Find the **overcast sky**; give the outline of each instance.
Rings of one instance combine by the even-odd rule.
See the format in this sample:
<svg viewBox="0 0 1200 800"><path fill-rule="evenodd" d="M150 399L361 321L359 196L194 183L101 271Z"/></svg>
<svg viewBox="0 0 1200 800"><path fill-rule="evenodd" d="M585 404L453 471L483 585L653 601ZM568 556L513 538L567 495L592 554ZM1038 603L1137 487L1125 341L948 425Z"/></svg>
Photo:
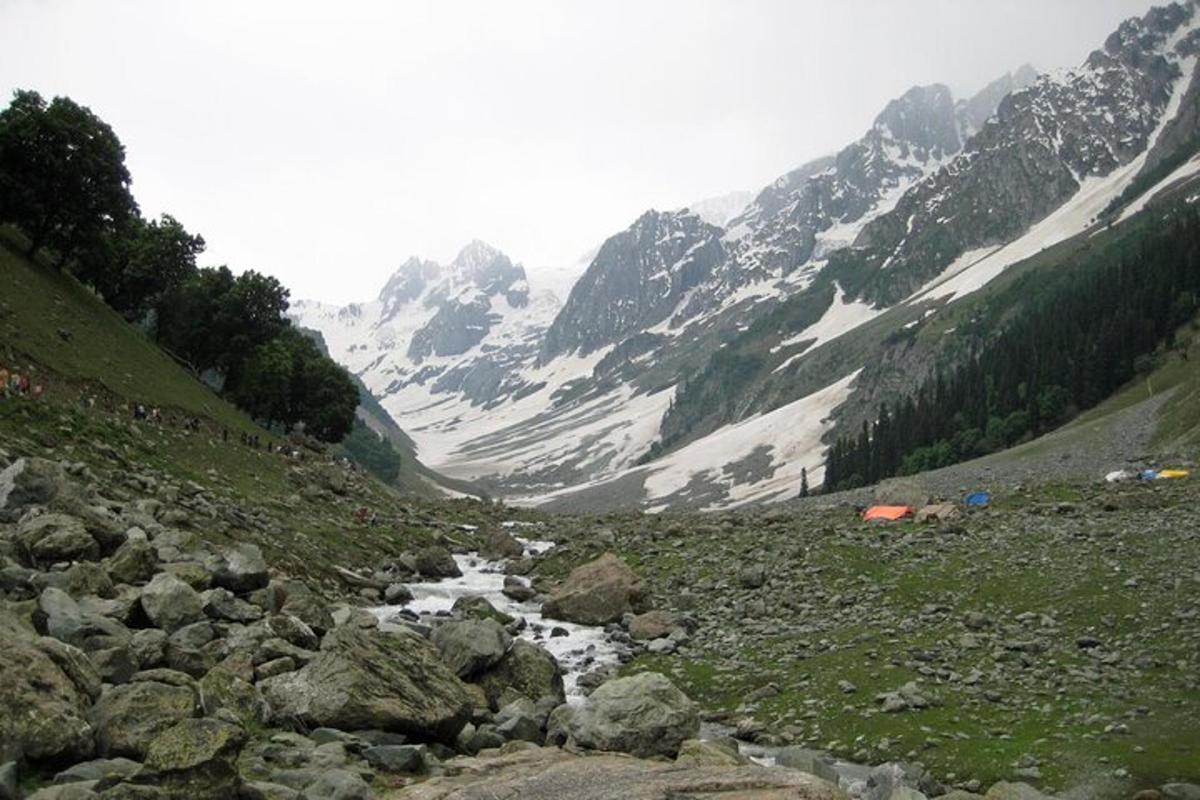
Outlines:
<svg viewBox="0 0 1200 800"><path fill-rule="evenodd" d="M960 96L1027 61L1042 70L1076 65L1126 17L1145 13L1150 0L625 0L319 2L244 0L0 0L0 89L6 98L18 87L71 96L111 123L124 143L138 201L148 217L168 210L210 244L203 262L272 273L293 288L293 296L340 302L373 297L392 270L410 253L446 262L471 237L492 242L532 271L568 264L650 207L671 208L736 189L756 190L779 174L861 136L885 102L915 84L945 82Z"/></svg>

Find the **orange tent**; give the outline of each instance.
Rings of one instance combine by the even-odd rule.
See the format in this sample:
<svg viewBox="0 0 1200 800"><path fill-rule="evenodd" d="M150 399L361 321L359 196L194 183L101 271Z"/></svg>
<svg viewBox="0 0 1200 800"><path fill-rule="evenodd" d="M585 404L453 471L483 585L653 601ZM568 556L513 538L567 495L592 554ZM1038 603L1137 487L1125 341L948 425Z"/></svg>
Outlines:
<svg viewBox="0 0 1200 800"><path fill-rule="evenodd" d="M914 515L914 509L909 506L874 506L866 510L862 515L862 519L868 521L874 520L895 521L910 518Z"/></svg>

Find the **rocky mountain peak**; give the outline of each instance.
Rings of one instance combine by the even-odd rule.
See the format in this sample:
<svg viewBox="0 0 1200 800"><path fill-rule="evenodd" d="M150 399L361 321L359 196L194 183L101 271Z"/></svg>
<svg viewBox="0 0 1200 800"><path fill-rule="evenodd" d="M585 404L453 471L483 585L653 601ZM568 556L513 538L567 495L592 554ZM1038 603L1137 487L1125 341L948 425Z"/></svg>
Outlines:
<svg viewBox="0 0 1200 800"><path fill-rule="evenodd" d="M872 132L884 140L899 146L905 151L909 148L916 150L921 161L931 157L940 158L958 151L961 145L955 119L954 102L950 89L941 83L914 87L900 97L890 101L874 121Z"/></svg>
<svg viewBox="0 0 1200 800"><path fill-rule="evenodd" d="M711 277L726 257L721 239L724 231L686 210L665 212L649 209L627 229L606 240L548 331L543 351L543 358L577 350L585 354L617 341L625 334L663 321L674 311L685 293Z"/></svg>
<svg viewBox="0 0 1200 800"><path fill-rule="evenodd" d="M441 267L435 262L420 259L414 256L403 263L388 280L379 294L379 300L386 304L401 305L416 299L424 292L427 286L434 282L440 277Z"/></svg>
<svg viewBox="0 0 1200 800"><path fill-rule="evenodd" d="M1015 70L997 78L971 97L959 100L956 105L956 114L963 143L982 128L984 124L996 111L1004 98L1033 84L1037 80L1039 73L1031 64L1024 64Z"/></svg>

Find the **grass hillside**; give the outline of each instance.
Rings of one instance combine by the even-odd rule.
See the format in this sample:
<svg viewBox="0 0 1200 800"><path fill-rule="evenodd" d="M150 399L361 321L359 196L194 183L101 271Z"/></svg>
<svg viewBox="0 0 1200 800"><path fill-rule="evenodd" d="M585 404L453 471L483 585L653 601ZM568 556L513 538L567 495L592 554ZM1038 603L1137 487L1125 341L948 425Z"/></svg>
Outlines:
<svg viewBox="0 0 1200 800"><path fill-rule="evenodd" d="M266 451L265 443L279 441L201 383L79 283L54 269L30 262L9 248L0 246L0 365L32 376L32 382L46 387L42 400L0 400L0 448L13 457L28 455L78 461L96 471L105 485L148 482L167 491L197 493L214 521L203 533L213 539L249 538L261 544L273 560L295 574L335 580L337 566L366 565L442 536L470 538L460 525L488 526L499 512L472 500L440 502L403 495L358 471L347 471L324 454L305 451L301 460ZM127 406L139 403L162 410L162 425L134 421ZM362 507L377 515L377 526L359 524L355 514ZM240 444L240 434L257 435L265 445L257 450ZM97 398L93 408L80 407L83 395ZM183 423L198 418L200 430L192 431Z"/></svg>

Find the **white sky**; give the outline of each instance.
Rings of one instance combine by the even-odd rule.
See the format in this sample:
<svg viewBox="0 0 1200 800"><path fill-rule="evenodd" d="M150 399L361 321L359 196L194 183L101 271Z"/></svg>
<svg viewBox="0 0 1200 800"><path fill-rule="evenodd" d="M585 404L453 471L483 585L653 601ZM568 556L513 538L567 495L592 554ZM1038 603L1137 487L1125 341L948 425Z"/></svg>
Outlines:
<svg viewBox="0 0 1200 800"><path fill-rule="evenodd" d="M0 90L5 100L17 87L72 96L112 124L126 146L136 196L149 217L168 210L210 244L203 262L274 273L301 297L340 302L373 297L393 269L410 253L446 261L472 237L492 242L531 270L567 265L650 207L670 208L735 189L758 189L779 174L859 137L886 101L918 83L944 82L962 94L1027 61L1042 69L1076 65L1126 17L1145 13L1150 0L625 0L314 2L296 0L0 0Z"/></svg>

